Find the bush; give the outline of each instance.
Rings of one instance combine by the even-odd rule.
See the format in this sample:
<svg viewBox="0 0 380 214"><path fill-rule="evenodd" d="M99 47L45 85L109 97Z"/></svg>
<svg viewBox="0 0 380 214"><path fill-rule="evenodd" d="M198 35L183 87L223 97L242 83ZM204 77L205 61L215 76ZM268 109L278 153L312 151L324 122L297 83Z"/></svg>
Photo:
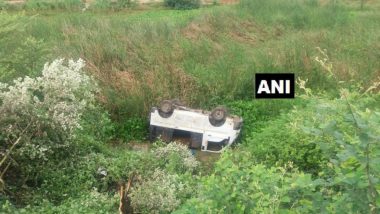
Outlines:
<svg viewBox="0 0 380 214"><path fill-rule="evenodd" d="M200 0L165 0L165 5L172 8L177 9L192 9L199 8L200 6Z"/></svg>
<svg viewBox="0 0 380 214"><path fill-rule="evenodd" d="M322 168L326 166L327 160L322 155L319 147L313 142L313 138L305 133L301 130L295 130L291 128L292 119L291 118L291 114L289 114L269 123L267 127L256 133L251 133L244 142L246 146L258 162L271 166L278 164L282 165L288 162L293 162L295 167L297 167L301 170L310 173L317 174Z"/></svg>
<svg viewBox="0 0 380 214"><path fill-rule="evenodd" d="M25 185L25 177L32 181L38 173L38 170L43 170L45 163L52 159L58 159L69 156L71 152L70 149L74 142L76 130L81 127L81 118L83 114L91 105L95 100L94 93L96 90L96 85L94 81L83 72L84 63L81 59L77 61L70 60L65 65L64 59L54 61L50 64L46 64L42 72L42 76L34 78L27 77L14 80L12 84L6 84L0 83L0 134L1 150L4 155L1 163L2 173L6 172L8 168L4 165L10 166L9 171L14 172L5 174L5 179L10 181L17 186L20 185ZM14 173L18 174L16 179ZM40 182L32 182L36 184Z"/></svg>
<svg viewBox="0 0 380 214"><path fill-rule="evenodd" d="M196 170L199 165L199 163L191 153L187 146L176 142L172 142L164 147L159 147L153 151L154 157L158 159L157 161L160 165L164 167L170 172L182 174L186 172L192 172Z"/></svg>
<svg viewBox="0 0 380 214"><path fill-rule="evenodd" d="M86 156L82 160L84 169L91 169L82 171L91 171L92 175L96 182L94 182L92 187L96 188L102 192L114 192L117 188L119 182L127 181L131 173L144 173L150 169L150 166L138 166L142 163L150 162L150 157L142 154L137 153L124 150L118 151L110 149L101 153L92 153Z"/></svg>
<svg viewBox="0 0 380 214"><path fill-rule="evenodd" d="M198 196L187 201L176 213L276 213L288 213L290 206L293 213L307 213L314 212L318 213L318 206L312 207L312 200L318 201L322 198L314 192L317 183L312 181L310 174L304 174L293 169L291 163L283 167L266 167L262 165L254 163L250 158L250 154L239 153L237 158L241 161L234 162L233 152L223 154L221 159L217 163L215 171L212 175L206 177L200 181L201 185Z"/></svg>
<svg viewBox="0 0 380 214"><path fill-rule="evenodd" d="M179 181L179 176L175 174L173 175L157 168L150 177L146 178L140 183L133 187L130 194L131 202L132 206L134 207L134 211L146 213L167 213L171 212L178 207L181 203L181 198L178 196L184 191L185 185Z"/></svg>
<svg viewBox="0 0 380 214"><path fill-rule="evenodd" d="M283 114L288 112L295 106L303 106L307 101L303 99L296 99L292 100L242 100L230 102L226 104L230 110L232 114L240 116L244 119L243 124L242 133L242 138L244 139L249 136L253 132L259 132L263 128L267 126L270 121L274 120L279 117Z"/></svg>
<svg viewBox="0 0 380 214"><path fill-rule="evenodd" d="M380 151L379 138L380 140L380 129L378 125L380 123L379 94L370 96L354 94L351 94L347 91L342 91L342 98L331 101L323 100L316 101L312 110L314 117L306 116L298 119L303 122L298 126L310 135L314 137L314 141L321 149L325 157L328 157L329 161L328 167L320 172L321 177L330 174L326 181L325 187L332 187L324 189L327 194L330 191L326 196L331 202L327 208L330 212L339 213L343 212L360 213L378 213L380 206L380 179L380 167L379 163ZM331 190L335 192L331 195Z"/></svg>
<svg viewBox="0 0 380 214"><path fill-rule="evenodd" d="M144 118L133 116L125 118L123 121L118 121L116 128L117 129L116 133L118 138L122 139L127 142L132 141L140 141L148 136L148 131L147 133L148 127L147 120Z"/></svg>
<svg viewBox="0 0 380 214"><path fill-rule="evenodd" d="M191 153L187 147L178 143L172 143L168 144L158 141L155 145L151 152L142 155L140 160L137 161L134 170L137 174L138 178L133 187L130 194L132 205L135 211L145 213L167 213L171 212L181 205L185 199L191 197L197 190L198 180L196 175L194 175L200 164Z"/></svg>

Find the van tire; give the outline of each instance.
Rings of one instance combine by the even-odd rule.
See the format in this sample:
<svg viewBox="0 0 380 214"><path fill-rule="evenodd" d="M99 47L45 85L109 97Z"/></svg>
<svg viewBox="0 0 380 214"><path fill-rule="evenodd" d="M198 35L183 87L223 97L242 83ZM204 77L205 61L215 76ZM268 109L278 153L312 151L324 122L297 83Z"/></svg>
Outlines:
<svg viewBox="0 0 380 214"><path fill-rule="evenodd" d="M174 110L174 106L172 101L170 100L163 100L160 105L159 109L158 110L160 116L164 118L169 118L172 114Z"/></svg>
<svg viewBox="0 0 380 214"><path fill-rule="evenodd" d="M209 120L212 125L217 127L222 126L225 122L228 115L228 112L226 108L224 107L217 107L210 113L209 118Z"/></svg>

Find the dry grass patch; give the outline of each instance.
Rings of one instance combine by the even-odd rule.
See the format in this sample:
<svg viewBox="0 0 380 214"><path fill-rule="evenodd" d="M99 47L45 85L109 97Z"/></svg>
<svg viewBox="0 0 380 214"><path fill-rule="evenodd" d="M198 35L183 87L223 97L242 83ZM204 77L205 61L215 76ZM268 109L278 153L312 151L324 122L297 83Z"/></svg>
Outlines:
<svg viewBox="0 0 380 214"><path fill-rule="evenodd" d="M209 36L216 32L215 31L209 22L200 22L202 23L191 22L189 25L182 30L182 34L185 38L193 40L198 40L203 36Z"/></svg>

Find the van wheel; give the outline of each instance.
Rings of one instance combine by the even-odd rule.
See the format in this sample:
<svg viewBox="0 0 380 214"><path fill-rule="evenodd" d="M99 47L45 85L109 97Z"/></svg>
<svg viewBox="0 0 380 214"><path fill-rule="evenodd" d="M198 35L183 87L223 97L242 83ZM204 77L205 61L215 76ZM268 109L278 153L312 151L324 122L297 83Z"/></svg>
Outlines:
<svg viewBox="0 0 380 214"><path fill-rule="evenodd" d="M222 107L217 107L211 112L209 116L209 120L212 125L217 127L221 126L225 123L228 113L226 108Z"/></svg>
<svg viewBox="0 0 380 214"><path fill-rule="evenodd" d="M162 101L158 110L160 116L164 118L167 118L171 116L174 110L174 106L172 101L168 100L163 100L165 101Z"/></svg>

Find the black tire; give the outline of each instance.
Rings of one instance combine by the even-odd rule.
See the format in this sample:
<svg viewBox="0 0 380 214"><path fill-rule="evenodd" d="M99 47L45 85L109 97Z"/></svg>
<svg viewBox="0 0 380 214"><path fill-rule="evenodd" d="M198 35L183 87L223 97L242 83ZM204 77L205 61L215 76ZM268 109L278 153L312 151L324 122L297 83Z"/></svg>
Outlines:
<svg viewBox="0 0 380 214"><path fill-rule="evenodd" d="M209 120L212 125L217 127L222 126L225 122L228 115L228 112L226 108L222 107L218 107L214 109L213 110L209 116Z"/></svg>
<svg viewBox="0 0 380 214"><path fill-rule="evenodd" d="M171 116L174 110L174 106L172 101L168 100L163 100L165 101L162 101L158 110L159 111L159 115L164 118L167 118Z"/></svg>

